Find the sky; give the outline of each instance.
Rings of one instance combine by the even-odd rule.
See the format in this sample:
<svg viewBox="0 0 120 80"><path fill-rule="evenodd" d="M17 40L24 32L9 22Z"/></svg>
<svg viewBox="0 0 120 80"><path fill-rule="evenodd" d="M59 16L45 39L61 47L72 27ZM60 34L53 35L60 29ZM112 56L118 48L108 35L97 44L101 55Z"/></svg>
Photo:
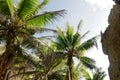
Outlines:
<svg viewBox="0 0 120 80"><path fill-rule="evenodd" d="M90 32L86 38L87 39L88 39L94 36L99 35L102 30L103 33L108 25L108 22L107 22L110 11L114 3L113 4L112 0L51 0L46 7L42 10L46 11L50 11L59 10L65 9L67 14L62 18L60 18L55 22L52 24L48 26L53 27L54 27L58 25L62 27L64 30L65 28L66 21L67 22L69 22L69 24L75 27L76 27L80 20L83 20L81 31L81 33L86 33L84 32L90 31ZM86 52L86 55L96 60L96 64L98 67L102 67L102 68L106 73L107 75L104 80L109 80L108 71L107 71L109 64L108 58L106 54L105 56L102 51L102 49L100 39L98 39L98 49L95 48L91 49Z"/></svg>

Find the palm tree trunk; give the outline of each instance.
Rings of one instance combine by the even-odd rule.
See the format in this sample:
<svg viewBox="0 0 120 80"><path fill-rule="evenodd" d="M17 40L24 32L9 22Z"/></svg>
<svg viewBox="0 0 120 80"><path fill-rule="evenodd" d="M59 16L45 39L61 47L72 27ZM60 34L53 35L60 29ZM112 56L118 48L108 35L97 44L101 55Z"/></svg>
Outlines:
<svg viewBox="0 0 120 80"><path fill-rule="evenodd" d="M72 59L73 53L69 53L68 58L67 64L68 66L68 71L67 76L68 74L68 79L66 80L72 80Z"/></svg>
<svg viewBox="0 0 120 80"><path fill-rule="evenodd" d="M6 80L5 78L7 75L6 76L7 72L7 71L10 67L9 66L13 58L13 55L9 53L11 53L10 50L11 45L10 47L11 44L11 40L12 36L11 38L10 34L8 34L8 37L6 41L6 49L2 56L1 55L0 64L0 80Z"/></svg>
<svg viewBox="0 0 120 80"><path fill-rule="evenodd" d="M44 77L45 77L45 80L48 80L48 77L46 73Z"/></svg>
<svg viewBox="0 0 120 80"><path fill-rule="evenodd" d="M69 79L70 80L72 80L72 68L73 67L69 66L69 74L68 72L69 76L68 75Z"/></svg>
<svg viewBox="0 0 120 80"><path fill-rule="evenodd" d="M108 55L110 63L109 70L108 68L109 72L110 80L120 80L120 4L117 4L112 7L114 8L112 8L108 19L109 25L105 32L103 32L105 33L101 35L101 39L103 50L104 53ZM116 0L114 1L119 1L120 3L120 0Z"/></svg>

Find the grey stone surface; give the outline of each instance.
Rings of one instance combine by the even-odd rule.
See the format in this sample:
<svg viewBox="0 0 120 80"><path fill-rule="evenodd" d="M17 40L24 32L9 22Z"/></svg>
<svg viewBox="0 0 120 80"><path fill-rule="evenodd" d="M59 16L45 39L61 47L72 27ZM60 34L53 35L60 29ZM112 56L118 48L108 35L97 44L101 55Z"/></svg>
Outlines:
<svg viewBox="0 0 120 80"><path fill-rule="evenodd" d="M101 39L102 45L106 52L105 54L107 54L109 58L110 63L109 70L110 80L120 80L120 5L116 4L116 6L115 4L111 10L108 20L109 25L108 26L105 32L102 34ZM119 1L120 1L120 0L117 0Z"/></svg>

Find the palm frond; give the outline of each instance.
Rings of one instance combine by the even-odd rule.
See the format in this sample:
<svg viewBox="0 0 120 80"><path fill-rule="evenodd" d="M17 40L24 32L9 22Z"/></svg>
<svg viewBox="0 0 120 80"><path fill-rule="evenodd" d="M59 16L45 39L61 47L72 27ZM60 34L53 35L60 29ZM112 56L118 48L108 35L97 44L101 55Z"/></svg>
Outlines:
<svg viewBox="0 0 120 80"><path fill-rule="evenodd" d="M106 75L104 71L101 71L101 69L97 69L97 71L95 72L93 76L93 80L104 80L104 79Z"/></svg>
<svg viewBox="0 0 120 80"><path fill-rule="evenodd" d="M81 38L80 34L78 32L73 35L73 40L72 44L75 48L76 47L80 44Z"/></svg>
<svg viewBox="0 0 120 80"><path fill-rule="evenodd" d="M91 31L89 31L85 32L82 36L81 34L81 38L82 40L85 36L86 38L86 35Z"/></svg>
<svg viewBox="0 0 120 80"><path fill-rule="evenodd" d="M65 55L60 53L62 52L53 52L51 53L50 53L46 55L44 55L44 57L43 61L44 67L48 68L50 72L51 71L55 69L53 68L56 68L61 62L64 57L63 55Z"/></svg>
<svg viewBox="0 0 120 80"><path fill-rule="evenodd" d="M97 41L96 40L97 36L94 37L84 42L79 46L78 46L77 50L80 51L87 50L94 46L98 47L97 46Z"/></svg>
<svg viewBox="0 0 120 80"><path fill-rule="evenodd" d="M35 30L34 29L36 30L36 32L41 33L46 32L50 32L57 33L57 30L48 28L41 27L43 28L39 29L38 28L36 29L35 28L33 29L31 30Z"/></svg>
<svg viewBox="0 0 120 80"><path fill-rule="evenodd" d="M23 42L22 45L23 45L27 48L32 49L32 48L34 49L37 48L35 49L40 48L38 47L44 44L39 40L33 37L26 37Z"/></svg>
<svg viewBox="0 0 120 80"><path fill-rule="evenodd" d="M62 65L66 63L63 63L63 60L65 56L64 55L62 52L57 52L55 53L54 54L55 54L54 59L52 62L52 66L51 66L50 70L55 71L56 68L56 71L60 69L60 68L57 67L61 65L64 66ZM61 55L61 53L62 53L62 54ZM53 53L52 53L52 54L53 54Z"/></svg>
<svg viewBox="0 0 120 80"><path fill-rule="evenodd" d="M45 27L39 28L34 28L22 27L17 33L19 34L23 32L31 35L35 35L33 34L37 33L41 34L39 33L45 33L43 32L47 33L48 32L57 33L57 30L48 28L43 28Z"/></svg>
<svg viewBox="0 0 120 80"><path fill-rule="evenodd" d="M60 10L60 11L46 12L42 14L36 15L27 20L27 25L26 23L27 27L33 28L37 28L35 27L40 28L42 27L50 22L52 22L58 18L56 17L62 16L63 16L63 15L65 12L65 10Z"/></svg>
<svg viewBox="0 0 120 80"><path fill-rule="evenodd" d="M41 9L51 0L43 0L43 1L39 6L40 10Z"/></svg>
<svg viewBox="0 0 120 80"><path fill-rule="evenodd" d="M64 59L64 56L63 57L60 57L60 59L58 59L58 62L56 61L57 62L57 65L53 65L53 66L49 74L52 74L66 69L67 67L65 64L67 60ZM62 54L63 55L63 54ZM58 56L59 56L59 55ZM56 60L57 60L57 59Z"/></svg>
<svg viewBox="0 0 120 80"><path fill-rule="evenodd" d="M57 36L56 41L54 41L55 46L59 49L62 49L62 50L66 49L66 48L68 45L66 38L64 34L58 26L57 31ZM60 48L60 47L61 47L62 48Z"/></svg>
<svg viewBox="0 0 120 80"><path fill-rule="evenodd" d="M22 58L26 61L29 62L27 63L33 66L38 65L39 60L35 59L35 57L29 54L28 51L27 52L24 48L20 47L16 47L17 51L18 51L17 55Z"/></svg>
<svg viewBox="0 0 120 80"><path fill-rule="evenodd" d="M14 5L13 0L6 0L10 11L11 16L15 15L14 14Z"/></svg>
<svg viewBox="0 0 120 80"><path fill-rule="evenodd" d="M55 46L56 46L57 50L62 50L66 48L64 45L60 44L60 42L54 41L52 41L52 45Z"/></svg>
<svg viewBox="0 0 120 80"><path fill-rule="evenodd" d="M80 61L82 62L84 66L91 69L95 68L95 60L91 58L87 57L80 57Z"/></svg>
<svg viewBox="0 0 120 80"><path fill-rule="evenodd" d="M72 44L74 47L78 47L79 46L81 41L89 32L90 31L87 32L82 35L81 36L79 32L76 32L73 36L73 40Z"/></svg>
<svg viewBox="0 0 120 80"><path fill-rule="evenodd" d="M37 58L32 55L27 54L22 56L25 58L23 59L26 60L28 66L29 65L30 68L35 69L37 65L38 67L39 63L39 59L35 59Z"/></svg>
<svg viewBox="0 0 120 80"><path fill-rule="evenodd" d="M40 39L49 40L50 41L54 41L51 39L57 37L55 36L51 36L47 35L49 36L42 36L38 38Z"/></svg>
<svg viewBox="0 0 120 80"><path fill-rule="evenodd" d="M67 28L66 37L67 41L69 46L71 46L73 41L73 27L68 24L70 23L66 23Z"/></svg>
<svg viewBox="0 0 120 80"><path fill-rule="evenodd" d="M6 1L7 0L0 0L0 13L5 15L9 15L10 13L8 5Z"/></svg>
<svg viewBox="0 0 120 80"><path fill-rule="evenodd" d="M20 34L16 36L23 38L20 40L22 41L19 40L18 38L19 42L21 42L22 47L23 46L29 49L35 49L39 50L41 46L45 46L48 47L47 44L46 44L41 40L31 35L29 35L25 32L20 32Z"/></svg>
<svg viewBox="0 0 120 80"><path fill-rule="evenodd" d="M74 64L72 64L72 70L73 80L78 80L79 79L81 74L79 70L80 69L76 69L78 68L78 64L76 68ZM79 68L80 68L80 67L79 66Z"/></svg>
<svg viewBox="0 0 120 80"><path fill-rule="evenodd" d="M81 71L83 75L83 77L87 80L92 80L92 79L88 71L84 68L82 68Z"/></svg>
<svg viewBox="0 0 120 80"><path fill-rule="evenodd" d="M77 31L78 33L82 24L82 20L81 19L77 27Z"/></svg>
<svg viewBox="0 0 120 80"><path fill-rule="evenodd" d="M17 6L17 14L21 20L22 19L29 18L29 16L31 16L36 10L38 8L39 2L38 0L20 0L20 1Z"/></svg>

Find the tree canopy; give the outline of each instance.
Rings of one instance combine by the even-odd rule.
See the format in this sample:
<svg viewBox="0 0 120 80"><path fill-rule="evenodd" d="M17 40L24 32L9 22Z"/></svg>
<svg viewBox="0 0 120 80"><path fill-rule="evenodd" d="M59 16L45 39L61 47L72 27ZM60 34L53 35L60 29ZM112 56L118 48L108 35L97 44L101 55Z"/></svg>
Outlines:
<svg viewBox="0 0 120 80"><path fill-rule="evenodd" d="M55 21L58 17L64 16L65 12L65 10L54 11L48 12L42 12L42 8L50 1L48 0L44 0L41 2L38 0L19 0L17 4L14 3L14 0L0 0L0 41L3 45L3 50L1 51L0 60L0 80L52 80L77 80L83 77L90 80L99 80L103 80L104 76L104 72L102 72L96 67L95 62L94 60L84 55L85 51L89 49L94 46L98 46L96 40L97 36L94 37L84 42L82 42L82 40L86 35L89 32L85 32L82 36L80 32L79 32L81 21L80 22L77 27L77 31L75 32L74 33L73 27L68 24L70 23L66 23L66 30L61 30L61 28L57 26L57 29L53 29L44 27L45 25ZM42 36L42 35L38 37L35 36L36 33L42 33L45 32L51 32L55 33L50 35L52 36ZM94 72L93 77L89 76L89 71L88 73L86 69L90 69L89 70ZM79 63L75 67L74 58L76 58L77 59Z"/></svg>

